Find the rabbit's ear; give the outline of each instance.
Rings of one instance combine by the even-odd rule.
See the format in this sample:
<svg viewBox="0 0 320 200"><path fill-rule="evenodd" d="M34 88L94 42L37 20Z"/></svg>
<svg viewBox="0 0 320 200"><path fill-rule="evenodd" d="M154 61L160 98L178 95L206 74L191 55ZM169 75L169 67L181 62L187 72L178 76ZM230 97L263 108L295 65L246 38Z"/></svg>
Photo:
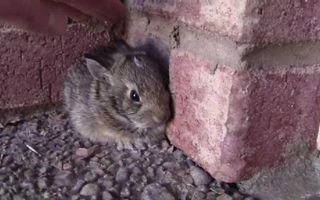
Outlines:
<svg viewBox="0 0 320 200"><path fill-rule="evenodd" d="M100 80L104 79L110 81L111 75L110 71L100 64L100 63L93 59L89 58L85 58L86 63L87 67L88 70L93 78Z"/></svg>

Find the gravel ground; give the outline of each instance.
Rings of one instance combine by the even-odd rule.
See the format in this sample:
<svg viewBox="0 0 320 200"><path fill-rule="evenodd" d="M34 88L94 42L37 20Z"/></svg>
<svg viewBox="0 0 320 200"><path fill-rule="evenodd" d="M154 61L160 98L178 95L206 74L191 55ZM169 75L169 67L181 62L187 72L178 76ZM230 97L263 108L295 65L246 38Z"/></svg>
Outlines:
<svg viewBox="0 0 320 200"><path fill-rule="evenodd" d="M80 137L78 133L73 130L66 115L60 106L46 111L41 111L21 117L16 117L0 124L0 199L11 199L15 200L28 199L36 200L41 199L101 199L105 200L114 199L170 200L172 199L209 200L254 199L239 192L236 184L226 184L213 179L180 151L172 146L165 140L160 144L141 151L117 150L113 144L103 144L93 143Z"/></svg>

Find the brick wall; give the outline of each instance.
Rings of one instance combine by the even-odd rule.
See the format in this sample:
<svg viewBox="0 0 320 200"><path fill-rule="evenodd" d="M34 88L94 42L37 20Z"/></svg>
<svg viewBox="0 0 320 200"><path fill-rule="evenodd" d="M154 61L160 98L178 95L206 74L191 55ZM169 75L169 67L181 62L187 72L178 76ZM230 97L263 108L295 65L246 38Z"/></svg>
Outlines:
<svg viewBox="0 0 320 200"><path fill-rule="evenodd" d="M133 44L145 43L149 40L159 40L167 46L170 52L170 83L174 101L175 114L174 119L169 125L168 136L171 142L190 156L213 176L224 181L231 182L246 179L259 172L278 165L289 159L310 153L315 150L319 123L318 104L320 87L319 68L320 61L319 24L319 15L320 5L318 1L286 0L282 1L232 0L208 0L190 1L162 0L158 1L146 0L127 0L130 10L127 35L129 41Z"/></svg>
<svg viewBox="0 0 320 200"><path fill-rule="evenodd" d="M13 29L2 27L0 30L0 110L21 107L26 107L36 105L55 103L61 100L61 95L62 85L67 68L85 51L93 47L98 44L107 43L109 39L106 31L94 32L87 27L79 24L75 24L69 28L68 34L61 36L56 36L48 37L30 34Z"/></svg>

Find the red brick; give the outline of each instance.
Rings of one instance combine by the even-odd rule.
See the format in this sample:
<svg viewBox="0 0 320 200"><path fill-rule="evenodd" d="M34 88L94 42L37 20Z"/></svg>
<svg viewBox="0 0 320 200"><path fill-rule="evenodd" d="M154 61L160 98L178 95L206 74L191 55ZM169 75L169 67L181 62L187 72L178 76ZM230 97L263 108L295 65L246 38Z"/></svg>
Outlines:
<svg viewBox="0 0 320 200"><path fill-rule="evenodd" d="M294 41L314 40L320 38L320 2L315 0L303 1L298 0L266 1L262 1L250 0L246 1L230 0L199 0L201 1L188 0L184 1L170 0L155 1L151 0L132 0L129 4L130 7L141 11L172 18L191 26L207 30L224 36L228 36L238 42L260 44L278 43Z"/></svg>
<svg viewBox="0 0 320 200"><path fill-rule="evenodd" d="M217 69L206 59L181 50L174 50L171 55L170 77L175 109L174 121L169 125L168 136L172 143L190 156L213 176L224 181L233 182L248 178L263 169L275 166L293 156L299 155L303 152L308 152L314 150L316 146L316 140L319 124L318 107L317 103L319 92L320 74L319 65L304 67L280 68L281 66L273 66L268 69L254 70L239 70L220 64Z"/></svg>
<svg viewBox="0 0 320 200"><path fill-rule="evenodd" d="M249 25L245 26L243 32L241 40L243 42L266 43L283 43L314 40L320 38L320 1L314 0L287 0L277 1L274 0L270 1L248 1L247 7L245 13L244 12L245 17L244 21Z"/></svg>
<svg viewBox="0 0 320 200"><path fill-rule="evenodd" d="M226 1L222 0L212 1L213 0L205 1L206 0L201 1L185 0L187 1L167 0L158 1L146 0L133 0L128 3L129 7L142 11L166 17L174 18L187 24L206 29L236 38L240 38L241 31L242 25L242 20L240 16L242 10L238 9L244 7L244 3L234 0L230 0Z"/></svg>
<svg viewBox="0 0 320 200"><path fill-rule="evenodd" d="M106 33L102 32L98 33L94 33L84 26L78 25L73 25L66 35L50 37L38 36L11 30L2 29L0 33L0 42L1 40L0 53L1 57L0 62L0 109L12 108L24 106L29 106L41 104L46 104L58 102L61 98L61 87L67 68L85 51L98 44L107 43L109 39Z"/></svg>

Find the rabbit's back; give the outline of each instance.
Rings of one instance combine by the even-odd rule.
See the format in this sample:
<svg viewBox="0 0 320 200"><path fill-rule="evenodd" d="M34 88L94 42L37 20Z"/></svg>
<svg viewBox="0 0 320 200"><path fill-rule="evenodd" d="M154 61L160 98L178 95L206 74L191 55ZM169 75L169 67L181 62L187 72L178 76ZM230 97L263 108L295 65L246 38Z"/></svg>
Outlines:
<svg viewBox="0 0 320 200"><path fill-rule="evenodd" d="M93 81L92 75L91 77L85 64L81 61L74 65L69 68L65 81L64 86L64 93L65 105L67 109L67 110L71 111L75 106L79 106L79 104L83 106L88 105L90 89L91 82Z"/></svg>

